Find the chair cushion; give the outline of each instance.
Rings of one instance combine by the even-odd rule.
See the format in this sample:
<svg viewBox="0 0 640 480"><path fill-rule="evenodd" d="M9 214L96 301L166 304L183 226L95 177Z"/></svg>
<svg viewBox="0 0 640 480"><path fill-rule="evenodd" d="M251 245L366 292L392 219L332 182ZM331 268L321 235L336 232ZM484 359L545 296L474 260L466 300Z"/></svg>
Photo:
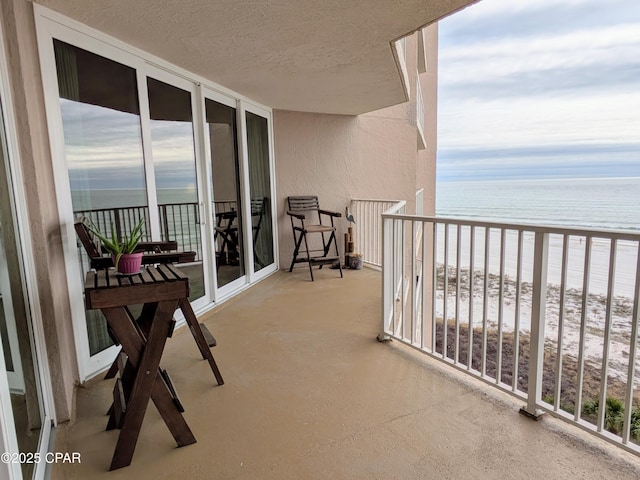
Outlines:
<svg viewBox="0 0 640 480"><path fill-rule="evenodd" d="M333 227L329 225L306 225L305 228L305 232L309 233L330 232L335 231L335 227Z"/></svg>

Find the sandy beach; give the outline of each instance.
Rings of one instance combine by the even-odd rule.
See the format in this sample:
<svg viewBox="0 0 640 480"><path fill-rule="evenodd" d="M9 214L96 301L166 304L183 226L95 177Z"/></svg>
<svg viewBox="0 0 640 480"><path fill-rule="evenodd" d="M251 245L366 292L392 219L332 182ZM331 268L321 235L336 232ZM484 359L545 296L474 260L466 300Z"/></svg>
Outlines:
<svg viewBox="0 0 640 480"><path fill-rule="evenodd" d="M493 231L490 240L487 310L487 323L492 328L497 328L500 321L505 332L512 332L518 323L521 332L529 332L531 316L533 257L533 234L524 234L520 310L516 319L517 231L507 231L505 246L505 277L502 306L499 301L500 281L500 236L498 231ZM608 367L608 375L626 383L631 329L638 246L632 242L619 242L616 256L611 323L610 357ZM468 325L470 309L473 313L473 328L481 327L483 323L484 300L484 231L478 229L475 242L474 277L472 295L469 288L470 266L469 229L463 229L460 253L460 278L457 278L457 259L455 230L449 239L448 267L448 290L446 318L455 319L457 309L461 324ZM607 314L607 299L610 253L610 241L595 239L592 245L587 307L585 315L587 324L585 344L585 359L595 367L601 369L604 347L604 336ZM564 315L564 326L562 336L563 354L578 358L582 312L585 253L585 240L580 237L570 237ZM551 235L549 243L549 256L545 332L545 338L555 346L558 342L562 251L563 236ZM441 277L435 310L439 317L445 316ZM441 268L444 263L444 236L440 235L438 241L438 263ZM640 372L636 372L636 381L640 381Z"/></svg>

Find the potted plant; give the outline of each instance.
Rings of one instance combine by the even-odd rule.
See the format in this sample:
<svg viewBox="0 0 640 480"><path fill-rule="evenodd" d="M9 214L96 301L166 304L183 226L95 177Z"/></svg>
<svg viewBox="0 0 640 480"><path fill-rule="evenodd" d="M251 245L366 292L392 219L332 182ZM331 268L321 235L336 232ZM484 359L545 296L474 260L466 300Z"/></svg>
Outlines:
<svg viewBox="0 0 640 480"><path fill-rule="evenodd" d="M114 266L118 272L127 274L136 273L140 271L143 253L135 251L142 237L143 233L142 229L145 222L143 217L128 235L124 235L120 241L118 240L113 223L111 226L111 236L110 238L101 233L95 224L89 225L89 228L101 242L105 249L112 255Z"/></svg>
<svg viewBox="0 0 640 480"><path fill-rule="evenodd" d="M351 252L353 253L349 253L349 268L357 270L361 270L363 267L363 254L359 253L355 253Z"/></svg>

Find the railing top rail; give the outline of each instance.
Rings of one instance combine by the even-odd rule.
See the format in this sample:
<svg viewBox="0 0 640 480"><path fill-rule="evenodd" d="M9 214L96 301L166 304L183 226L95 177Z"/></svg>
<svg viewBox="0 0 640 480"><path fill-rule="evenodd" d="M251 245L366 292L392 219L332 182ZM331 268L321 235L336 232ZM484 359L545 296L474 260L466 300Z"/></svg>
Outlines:
<svg viewBox="0 0 640 480"><path fill-rule="evenodd" d="M443 223L457 225L513 230L565 235L570 235L636 241L640 241L640 231L637 232L626 230L603 229L565 226L557 226L511 222L498 222L490 220L484 220L431 216L422 216L406 214L394 213L390 209L382 213L383 218L404 220L419 221L427 223Z"/></svg>
<svg viewBox="0 0 640 480"><path fill-rule="evenodd" d="M351 202L368 202L389 203L397 203L401 202L401 200L395 199L376 199L358 198L354 198L350 200L352 201Z"/></svg>

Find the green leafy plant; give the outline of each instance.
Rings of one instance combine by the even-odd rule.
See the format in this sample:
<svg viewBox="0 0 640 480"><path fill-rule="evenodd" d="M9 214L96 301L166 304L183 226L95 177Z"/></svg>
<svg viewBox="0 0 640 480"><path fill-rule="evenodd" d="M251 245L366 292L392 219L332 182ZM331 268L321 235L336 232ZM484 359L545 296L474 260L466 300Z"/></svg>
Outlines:
<svg viewBox="0 0 640 480"><path fill-rule="evenodd" d="M605 429L615 434L620 434L623 428L624 420L624 406L623 402L616 398L607 396L606 400L604 422ZM599 409L599 399L586 401L583 407L583 414L595 423L596 422ZM632 436L633 434L633 426L632 428Z"/></svg>
<svg viewBox="0 0 640 480"><path fill-rule="evenodd" d="M636 406L632 411L631 417L630 434L633 439L637 442L640 442L640 406Z"/></svg>
<svg viewBox="0 0 640 480"><path fill-rule="evenodd" d="M117 270L119 260L123 256L121 255L134 253L143 235L143 227L145 223L145 219L143 217L134 228L129 235L123 235L122 239L118 240L113 222L111 225L111 235L108 237L102 233L96 225L92 222L89 228L101 242L105 249L115 257L114 263Z"/></svg>

